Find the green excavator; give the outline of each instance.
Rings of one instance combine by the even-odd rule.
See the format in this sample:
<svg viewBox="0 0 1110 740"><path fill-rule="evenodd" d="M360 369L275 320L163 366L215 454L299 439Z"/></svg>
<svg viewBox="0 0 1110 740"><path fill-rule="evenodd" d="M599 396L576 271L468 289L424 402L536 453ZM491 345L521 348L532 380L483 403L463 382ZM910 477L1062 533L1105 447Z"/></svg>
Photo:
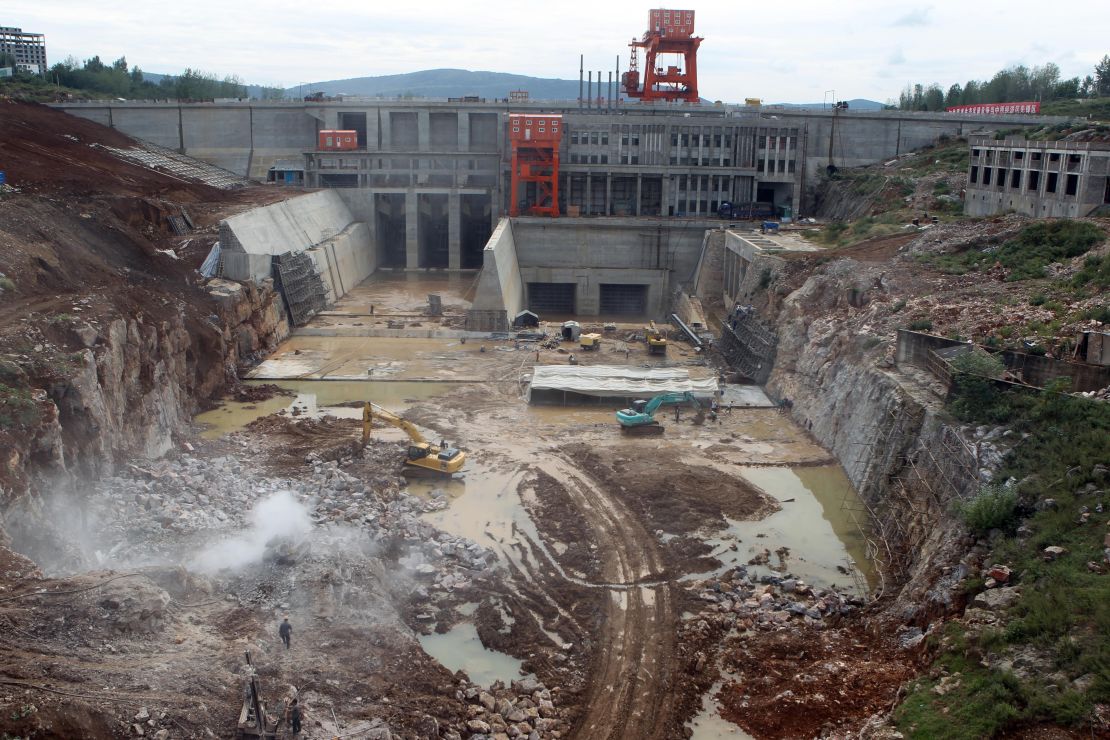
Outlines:
<svg viewBox="0 0 1110 740"><path fill-rule="evenodd" d="M616 417L623 433L641 436L657 436L663 434L664 427L655 420L654 415L661 406L688 403L692 404L696 410L695 420L700 417L704 419L704 413L699 403L693 394L689 392L662 393L649 400L635 400L631 408L624 409L616 412Z"/></svg>

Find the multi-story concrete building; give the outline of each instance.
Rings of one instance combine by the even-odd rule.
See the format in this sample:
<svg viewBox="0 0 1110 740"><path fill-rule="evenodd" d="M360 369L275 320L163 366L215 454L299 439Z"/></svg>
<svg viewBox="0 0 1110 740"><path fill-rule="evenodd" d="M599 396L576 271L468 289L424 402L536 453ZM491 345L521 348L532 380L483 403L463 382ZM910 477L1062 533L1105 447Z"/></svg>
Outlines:
<svg viewBox="0 0 1110 740"><path fill-rule="evenodd" d="M45 39L44 34L30 33L24 33L20 28L0 26L0 53L10 54L15 59L15 66L19 69L36 74L45 74L48 68Z"/></svg>
<svg viewBox="0 0 1110 740"><path fill-rule="evenodd" d="M1083 217L1104 206L1110 208L1110 142L1030 141L1021 138L999 140L986 136L970 137L970 158L965 203L965 214L975 216L988 216L1011 211L1035 217Z"/></svg>
<svg viewBox="0 0 1110 740"><path fill-rule="evenodd" d="M527 200L527 192L511 194L509 113L561 113L564 126L560 152L559 206L563 216L660 219L644 225L645 232L693 223L721 223L715 216L721 201L769 203L782 214L798 215L829 168L853 167L886 160L948 136L1023 125L1043 125L1068 120L1030 115L980 117L894 111L822 111L602 100L598 105L575 101L400 100L344 98L334 101L225 101L205 103L94 101L56 104L64 110L249 177L268 180L280 163L284 177L293 158L303 161L305 186L334 188L355 221L366 224L381 267L413 269L478 269L483 263L482 251L513 197ZM318 149L320 130L354 130L358 149L341 151Z"/></svg>
<svg viewBox="0 0 1110 740"><path fill-rule="evenodd" d="M357 131L359 150L306 152L305 185L359 190L344 196L349 202L359 200L370 209L387 266L467 268L480 266L481 251L499 214L507 212L511 195L506 133L508 106L451 103L347 101L322 108L322 127ZM800 127L763 118L754 112L668 106L652 109L615 110L525 106L526 110L562 113L565 122L560 169L560 209L563 214L625 216L714 217L722 201L770 203L782 213L797 212L800 196Z"/></svg>

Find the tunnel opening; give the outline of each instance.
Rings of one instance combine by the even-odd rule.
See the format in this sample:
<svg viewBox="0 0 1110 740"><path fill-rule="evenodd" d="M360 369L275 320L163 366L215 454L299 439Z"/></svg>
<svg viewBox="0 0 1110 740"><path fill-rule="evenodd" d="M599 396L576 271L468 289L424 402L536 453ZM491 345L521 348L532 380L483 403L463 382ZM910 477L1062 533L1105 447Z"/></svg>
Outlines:
<svg viewBox="0 0 1110 740"><path fill-rule="evenodd" d="M461 244L460 267L464 269L480 269L483 264L483 250L492 233L492 203L490 195L461 195L460 200L460 213Z"/></svg>
<svg viewBox="0 0 1110 740"><path fill-rule="evenodd" d="M320 183L321 187L332 188L357 188L359 184L357 174L320 174Z"/></svg>
<svg viewBox="0 0 1110 740"><path fill-rule="evenodd" d="M546 314L573 315L575 311L576 283L537 283L528 283L528 309L538 314Z"/></svg>
<svg viewBox="0 0 1110 740"><path fill-rule="evenodd" d="M389 268L406 268L406 228L405 195L397 193L375 194L375 206L377 238L382 267Z"/></svg>
<svg viewBox="0 0 1110 740"><path fill-rule="evenodd" d="M418 198L418 236L419 248L418 265L422 268L444 269L449 266L448 196L444 194L420 194Z"/></svg>
<svg viewBox="0 0 1110 740"><path fill-rule="evenodd" d="M648 286L643 284L601 284L599 305L601 315L645 315L647 311Z"/></svg>
<svg viewBox="0 0 1110 740"><path fill-rule="evenodd" d="M364 112L359 113L353 112L340 112L338 115L338 128L341 130L354 130L357 134L357 144L360 149L365 149L367 146L367 114Z"/></svg>

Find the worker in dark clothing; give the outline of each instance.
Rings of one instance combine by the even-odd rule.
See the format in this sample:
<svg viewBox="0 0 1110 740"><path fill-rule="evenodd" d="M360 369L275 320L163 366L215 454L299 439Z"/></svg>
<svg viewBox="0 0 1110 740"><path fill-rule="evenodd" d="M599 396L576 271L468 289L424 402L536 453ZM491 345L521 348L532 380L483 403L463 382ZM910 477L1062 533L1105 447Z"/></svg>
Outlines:
<svg viewBox="0 0 1110 740"><path fill-rule="evenodd" d="M287 615L283 620L279 628L279 634L287 650L290 647L290 643L292 630L292 627L288 620Z"/></svg>
<svg viewBox="0 0 1110 740"><path fill-rule="evenodd" d="M300 733L303 716L303 714L297 699L293 699L289 708L289 720L292 731L295 735Z"/></svg>

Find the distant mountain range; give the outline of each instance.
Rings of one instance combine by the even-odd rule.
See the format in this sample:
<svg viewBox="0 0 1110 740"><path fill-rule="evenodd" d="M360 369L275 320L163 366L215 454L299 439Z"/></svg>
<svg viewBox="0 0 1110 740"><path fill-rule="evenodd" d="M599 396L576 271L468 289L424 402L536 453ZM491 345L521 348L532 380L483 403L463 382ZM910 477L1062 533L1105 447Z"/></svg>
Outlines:
<svg viewBox="0 0 1110 740"><path fill-rule="evenodd" d="M507 98L512 90L526 90L533 100L576 100L579 95L579 81L554 78L542 78L506 73L443 68L394 75L372 76L313 82L285 89L285 96L298 99L316 92L331 96L440 98L474 96L489 99ZM848 101L850 110L880 110L884 104L875 101L857 98ZM777 106L802 109L819 109L828 107L830 103L778 103ZM248 96L261 97L261 85L247 85ZM144 72L144 77L157 84L166 75ZM603 97L607 95L605 83L599 88L595 79L593 95ZM584 94L588 93L588 85L584 82Z"/></svg>
<svg viewBox="0 0 1110 740"><path fill-rule="evenodd" d="M435 69L402 74L353 78L309 83L286 89L288 97L299 97L320 91L328 95L340 95L363 96L440 98L474 96L490 99L507 98L512 90L527 90L532 99L578 99L579 81L550 78L541 78L505 73L456 69ZM595 81L594 95L599 95ZM605 94L603 85L601 94Z"/></svg>
<svg viewBox="0 0 1110 740"><path fill-rule="evenodd" d="M866 99L857 99L848 100L849 110L860 110L867 111L883 109L884 104L879 102ZM773 105L787 108L808 109L817 109L828 108L833 104L827 101L823 103L778 103Z"/></svg>

